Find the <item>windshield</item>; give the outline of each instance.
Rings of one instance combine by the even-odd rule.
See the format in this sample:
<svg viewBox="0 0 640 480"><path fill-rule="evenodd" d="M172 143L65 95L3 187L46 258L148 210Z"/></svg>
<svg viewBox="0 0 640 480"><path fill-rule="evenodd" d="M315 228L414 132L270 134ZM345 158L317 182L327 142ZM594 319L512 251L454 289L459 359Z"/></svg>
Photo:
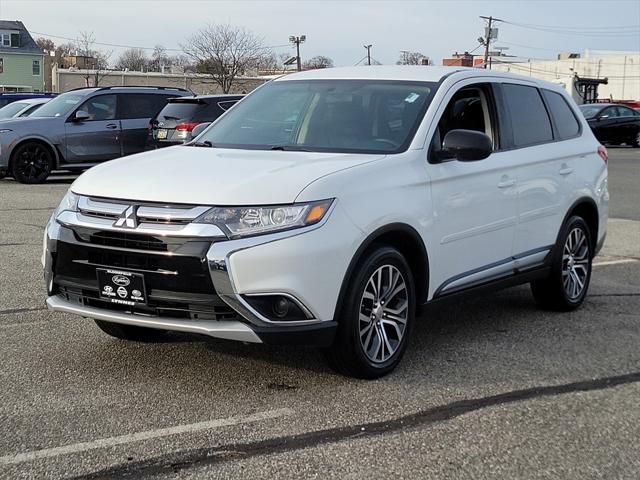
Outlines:
<svg viewBox="0 0 640 480"><path fill-rule="evenodd" d="M86 98L86 96L75 92L71 92L62 94L54 98L32 113L29 117L55 117L64 116L71 112L78 104Z"/></svg>
<svg viewBox="0 0 640 480"><path fill-rule="evenodd" d="M226 148L269 149L316 151L366 153L396 153L407 149L435 90L434 83L361 80L323 80L289 81L272 81L232 108L197 139L198 143L211 142L214 146Z"/></svg>
<svg viewBox="0 0 640 480"><path fill-rule="evenodd" d="M4 107L0 108L0 119L4 119L11 118L30 105L29 103L18 102L14 102L9 104Z"/></svg>
<svg viewBox="0 0 640 480"><path fill-rule="evenodd" d="M585 118L587 118L587 119L596 117L598 114L604 107L595 105L580 105L579 107L581 111Z"/></svg>

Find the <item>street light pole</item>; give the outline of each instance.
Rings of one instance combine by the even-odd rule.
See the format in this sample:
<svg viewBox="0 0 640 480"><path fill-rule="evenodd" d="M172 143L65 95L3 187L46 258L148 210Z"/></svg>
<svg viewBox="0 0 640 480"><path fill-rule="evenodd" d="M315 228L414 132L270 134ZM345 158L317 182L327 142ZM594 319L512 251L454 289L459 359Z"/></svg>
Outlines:
<svg viewBox="0 0 640 480"><path fill-rule="evenodd" d="M302 69L300 54L300 44L305 42L306 40L306 35L302 35L300 36L290 36L289 39L290 42L296 45L296 53L297 67L297 71L301 71Z"/></svg>
<svg viewBox="0 0 640 480"><path fill-rule="evenodd" d="M364 47L367 51L367 63L370 67L371 63L371 57L370 52L372 45L373 44L368 44L370 45L364 45Z"/></svg>

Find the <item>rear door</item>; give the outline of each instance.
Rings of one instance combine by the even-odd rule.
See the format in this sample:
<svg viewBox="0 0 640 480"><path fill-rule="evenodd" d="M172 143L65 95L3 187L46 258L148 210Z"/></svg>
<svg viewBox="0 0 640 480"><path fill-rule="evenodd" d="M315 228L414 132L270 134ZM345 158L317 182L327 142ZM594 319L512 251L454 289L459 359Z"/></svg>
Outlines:
<svg viewBox="0 0 640 480"><path fill-rule="evenodd" d="M167 103L171 95L148 93L120 93L118 104L119 108L118 113L122 127L122 145L123 155L127 155L141 152L146 149L150 120L160 112Z"/></svg>
<svg viewBox="0 0 640 480"><path fill-rule="evenodd" d="M518 221L514 243L514 256L518 258L518 267L523 268L539 265L555 243L571 192L574 173L580 154L578 138L581 128L573 111L560 93L530 85L503 83L503 96L511 122L513 155L518 159Z"/></svg>
<svg viewBox="0 0 640 480"><path fill-rule="evenodd" d="M116 116L118 97L114 94L104 94L91 97L74 110L65 123L66 163L91 163L103 161L119 157L121 153L120 140L120 123ZM86 111L90 116L89 120L83 121L74 121L76 111Z"/></svg>

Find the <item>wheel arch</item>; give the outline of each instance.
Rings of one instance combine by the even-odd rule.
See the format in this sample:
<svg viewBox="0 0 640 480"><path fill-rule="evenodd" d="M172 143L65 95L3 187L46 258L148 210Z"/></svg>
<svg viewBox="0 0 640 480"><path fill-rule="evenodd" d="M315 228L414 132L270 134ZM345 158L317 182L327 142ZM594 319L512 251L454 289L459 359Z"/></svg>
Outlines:
<svg viewBox="0 0 640 480"><path fill-rule="evenodd" d="M60 165L62 157L60 152L59 152L58 148L47 139L43 137L37 136L32 136L27 138L21 139L11 148L11 152L9 154L9 158L8 169L10 170L13 168L14 154L17 148L26 143L33 142L39 143L46 147L53 156L54 164L52 167L52 170L56 168Z"/></svg>
<svg viewBox="0 0 640 480"><path fill-rule="evenodd" d="M364 259L367 253L378 245L387 245L395 248L400 251L407 261L412 273L417 294L416 307L426 303L428 297L429 281L429 261L426 247L419 233L410 225L403 223L392 223L379 228L370 234L360 245L351 259L343 279L335 309L334 318L338 318L340 308L343 303L349 284L358 267Z"/></svg>
<svg viewBox="0 0 640 480"><path fill-rule="evenodd" d="M557 245L563 227L571 216L577 215L583 218L587 224L591 238L591 250L595 255L595 249L598 241L599 223L599 214L596 202L591 197L581 197L572 204L564 218L556 241Z"/></svg>

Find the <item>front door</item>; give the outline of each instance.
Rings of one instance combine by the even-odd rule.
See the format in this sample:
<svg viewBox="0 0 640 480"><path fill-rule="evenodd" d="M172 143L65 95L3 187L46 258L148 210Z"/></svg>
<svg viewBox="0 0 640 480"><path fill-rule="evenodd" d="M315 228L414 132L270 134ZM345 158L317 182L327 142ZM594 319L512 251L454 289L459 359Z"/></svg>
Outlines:
<svg viewBox="0 0 640 480"><path fill-rule="evenodd" d="M66 148L66 163L91 163L104 161L121 156L121 133L120 122L116 116L117 97L113 94L95 96L84 102L69 118L65 124ZM88 112L89 116L88 120L74 121L76 111Z"/></svg>
<svg viewBox="0 0 640 480"><path fill-rule="evenodd" d="M431 185L434 218L435 250L430 255L430 263L437 263L435 270L440 278L431 278L432 293L436 295L445 294L504 276L512 272L513 261L511 257L517 213L517 180L515 172L513 155L500 151L493 92L490 84L471 84L460 88L448 97L446 110L441 114L437 129L431 142L429 173ZM438 159L437 150L441 148L447 132L456 129L481 131L493 139L495 151L487 159L470 162L456 160Z"/></svg>

